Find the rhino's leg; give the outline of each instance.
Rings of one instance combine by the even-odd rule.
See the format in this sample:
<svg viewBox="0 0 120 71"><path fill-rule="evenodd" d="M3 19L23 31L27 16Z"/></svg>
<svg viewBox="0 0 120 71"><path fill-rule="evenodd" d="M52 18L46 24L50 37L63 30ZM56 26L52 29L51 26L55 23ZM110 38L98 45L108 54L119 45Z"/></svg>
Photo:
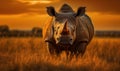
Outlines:
<svg viewBox="0 0 120 71"><path fill-rule="evenodd" d="M62 50L58 49L58 47L51 43L48 43L48 50L51 56L54 57L59 57L61 53L61 51Z"/></svg>
<svg viewBox="0 0 120 71"><path fill-rule="evenodd" d="M87 43L83 42L85 43L80 43L80 44L76 46L76 52L75 53L77 58L80 54L81 58L84 54L87 46Z"/></svg>
<svg viewBox="0 0 120 71"><path fill-rule="evenodd" d="M69 60L72 60L73 59L75 54L73 53L75 52L70 51Z"/></svg>
<svg viewBox="0 0 120 71"><path fill-rule="evenodd" d="M70 51L66 50L66 55L67 59L71 59L69 58L70 54Z"/></svg>
<svg viewBox="0 0 120 71"><path fill-rule="evenodd" d="M55 51L56 56L60 56L61 52L61 51L58 46L57 48L56 46Z"/></svg>
<svg viewBox="0 0 120 71"><path fill-rule="evenodd" d="M53 55L55 54L55 46L51 43L47 42L47 47L50 54Z"/></svg>
<svg viewBox="0 0 120 71"><path fill-rule="evenodd" d="M66 53L67 59L71 61L75 54L75 48L74 47L70 47L68 50L67 52L66 50Z"/></svg>

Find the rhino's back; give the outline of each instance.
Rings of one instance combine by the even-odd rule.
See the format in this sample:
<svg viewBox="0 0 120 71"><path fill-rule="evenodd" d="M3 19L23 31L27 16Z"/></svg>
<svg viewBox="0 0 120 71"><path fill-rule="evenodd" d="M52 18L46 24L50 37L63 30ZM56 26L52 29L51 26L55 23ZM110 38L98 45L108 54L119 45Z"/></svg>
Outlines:
<svg viewBox="0 0 120 71"><path fill-rule="evenodd" d="M82 15L84 16L80 16L77 18L78 22L77 26L78 28L77 27L78 33L77 31L78 35L77 36L79 41L85 41L83 40L88 41L88 44L90 42L93 37L94 33L94 29L91 19L86 15Z"/></svg>

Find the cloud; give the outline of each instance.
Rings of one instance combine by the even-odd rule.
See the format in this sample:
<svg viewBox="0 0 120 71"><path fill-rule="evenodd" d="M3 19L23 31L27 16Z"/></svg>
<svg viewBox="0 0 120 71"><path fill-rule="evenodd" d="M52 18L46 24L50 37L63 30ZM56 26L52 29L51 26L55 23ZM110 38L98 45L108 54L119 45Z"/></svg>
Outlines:
<svg viewBox="0 0 120 71"><path fill-rule="evenodd" d="M29 11L28 7L26 3L22 3L18 1L14 0L2 0L0 3L0 14L18 14L22 13L27 12Z"/></svg>
<svg viewBox="0 0 120 71"><path fill-rule="evenodd" d="M85 6L87 7L87 11L90 12L97 12L101 13L114 14L120 14L120 10L119 7L120 0L60 0L54 1L56 0L50 0L53 2L48 4L41 3L31 4L27 2L23 2L19 0L1 0L0 3L0 15L12 15L16 14L31 13L46 14L46 6L50 6L51 5L56 7L57 9L60 8L61 5L65 3L70 3L68 4L72 5L72 7L76 9L80 6Z"/></svg>
<svg viewBox="0 0 120 71"><path fill-rule="evenodd" d="M38 3L40 4L31 4L27 2L23 2L16 0L1 0L0 3L0 14L3 15L10 15L17 14L30 13L38 13L42 14L46 13L42 10L46 9L44 7L47 5L43 4Z"/></svg>
<svg viewBox="0 0 120 71"><path fill-rule="evenodd" d="M86 6L87 7L87 11L92 12L98 12L102 13L115 14L120 14L120 10L119 6L120 4L120 0L74 0L74 3L73 0L64 0L62 1L67 2L71 4L72 6L73 4L75 8L81 6Z"/></svg>

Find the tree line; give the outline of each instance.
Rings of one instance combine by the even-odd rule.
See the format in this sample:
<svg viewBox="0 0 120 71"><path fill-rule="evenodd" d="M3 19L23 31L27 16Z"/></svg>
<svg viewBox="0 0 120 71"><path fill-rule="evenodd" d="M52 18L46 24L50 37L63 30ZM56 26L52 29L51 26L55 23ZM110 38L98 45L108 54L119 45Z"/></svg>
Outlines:
<svg viewBox="0 0 120 71"><path fill-rule="evenodd" d="M42 37L42 29L39 27L34 27L30 30L10 30L8 26L6 25L1 25L0 28L0 37Z"/></svg>
<svg viewBox="0 0 120 71"><path fill-rule="evenodd" d="M1 25L0 28L0 37L42 37L42 28L38 27L34 27L30 30L10 30L8 26L6 25ZM120 37L120 31L95 31L95 36L98 37Z"/></svg>

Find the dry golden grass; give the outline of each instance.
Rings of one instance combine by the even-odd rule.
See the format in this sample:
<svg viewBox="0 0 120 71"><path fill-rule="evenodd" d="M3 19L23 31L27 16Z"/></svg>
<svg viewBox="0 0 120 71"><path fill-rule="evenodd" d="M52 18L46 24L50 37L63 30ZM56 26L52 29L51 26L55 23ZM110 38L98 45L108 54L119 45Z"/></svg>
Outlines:
<svg viewBox="0 0 120 71"><path fill-rule="evenodd" d="M51 57L48 53L46 49L46 45L44 43L41 38L0 38L0 71L119 71L120 69L120 38L94 38L90 44L87 48L87 49L84 56L81 58L77 58L79 59L74 58L70 61L67 60L64 51L61 55L61 57Z"/></svg>

